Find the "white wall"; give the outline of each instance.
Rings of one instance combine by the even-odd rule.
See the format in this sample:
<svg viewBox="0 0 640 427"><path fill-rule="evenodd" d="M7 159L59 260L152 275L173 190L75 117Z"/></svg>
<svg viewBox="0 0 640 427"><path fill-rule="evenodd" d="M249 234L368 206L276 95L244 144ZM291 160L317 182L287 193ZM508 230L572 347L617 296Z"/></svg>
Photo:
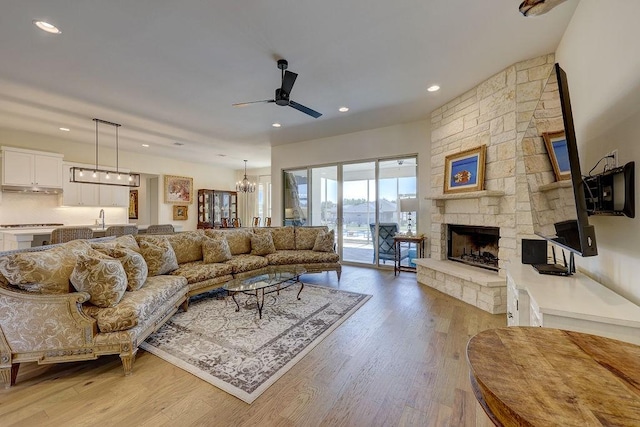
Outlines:
<svg viewBox="0 0 640 427"><path fill-rule="evenodd" d="M271 158L271 178L273 186L272 205L272 225L282 224L282 171L285 169L342 162L417 154L418 158L418 186L420 205L420 211L418 215L418 232L427 233L430 228L429 202L424 200L430 189L430 185L427 181L431 175L430 168L430 120L420 121L353 133L332 137L272 147Z"/></svg>
<svg viewBox="0 0 640 427"><path fill-rule="evenodd" d="M618 149L620 164L635 160L637 168L635 186L640 189L640 51L637 46L640 35L640 26L637 21L640 14L640 2L636 0L581 0L556 52L556 58L567 74L581 162L582 173L586 174L600 158L613 149ZM623 217L590 217L590 221L595 227L599 256L577 260L578 267L597 280L640 305L640 277L637 266L640 259L640 215L634 219Z"/></svg>
<svg viewBox="0 0 640 427"><path fill-rule="evenodd" d="M203 188L225 190L234 190L236 170L214 167L204 164L186 162L174 159L121 151L119 158L119 167L141 173L159 176L158 201L158 222L179 225L185 230L194 230L197 226L197 189ZM10 195L4 192L0 206L0 223L36 223L59 222L66 224L89 224L94 222L100 209L72 207L59 208L55 196L31 195ZM95 146L91 144L81 144L38 134L12 130L0 129L0 145L18 147L37 150L62 153L66 161L93 164L95 160ZM192 177L194 182L193 204L189 205L187 221L173 221L173 205L163 203L163 186L165 174ZM128 213L126 208L109 208L107 222L116 223L128 223ZM99 164L115 165L115 153L100 153Z"/></svg>

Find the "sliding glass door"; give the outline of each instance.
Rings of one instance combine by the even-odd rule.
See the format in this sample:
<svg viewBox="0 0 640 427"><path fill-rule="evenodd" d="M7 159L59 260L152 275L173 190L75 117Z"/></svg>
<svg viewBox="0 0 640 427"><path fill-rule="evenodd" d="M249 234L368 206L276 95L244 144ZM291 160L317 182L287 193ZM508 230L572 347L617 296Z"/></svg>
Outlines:
<svg viewBox="0 0 640 427"><path fill-rule="evenodd" d="M343 223L342 232L342 260L346 262L373 264L375 260L372 239L372 228L376 222L376 161L370 162L342 164L342 197L341 201Z"/></svg>
<svg viewBox="0 0 640 427"><path fill-rule="evenodd" d="M285 171L283 177L284 187L284 223L288 225L325 225L335 230L337 247L343 262L371 265L393 266L393 235L397 232L406 232L412 219L413 231L417 228L415 203L404 203L409 199L416 202L417 186L417 160L415 156L410 157L346 163L303 168ZM408 212L409 207L415 211Z"/></svg>

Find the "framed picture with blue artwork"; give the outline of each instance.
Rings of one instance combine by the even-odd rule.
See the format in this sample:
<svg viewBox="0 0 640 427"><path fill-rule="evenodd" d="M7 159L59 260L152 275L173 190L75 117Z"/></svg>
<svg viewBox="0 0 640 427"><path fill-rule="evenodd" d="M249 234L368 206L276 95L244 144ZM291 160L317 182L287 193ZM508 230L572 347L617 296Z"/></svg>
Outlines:
<svg viewBox="0 0 640 427"><path fill-rule="evenodd" d="M482 145L462 152L446 156L445 163L444 193L452 193L476 191L480 191L484 189L484 175L485 167L486 145Z"/></svg>
<svg viewBox="0 0 640 427"><path fill-rule="evenodd" d="M565 180L569 180L571 176L567 144L566 137L564 131L558 132L550 132L542 134L552 167L557 181Z"/></svg>

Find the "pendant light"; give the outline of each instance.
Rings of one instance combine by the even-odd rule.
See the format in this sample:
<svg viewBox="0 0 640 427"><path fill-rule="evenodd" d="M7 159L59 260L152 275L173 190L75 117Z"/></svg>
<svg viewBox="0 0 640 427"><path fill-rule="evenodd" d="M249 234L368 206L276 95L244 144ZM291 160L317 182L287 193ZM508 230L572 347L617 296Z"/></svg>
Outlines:
<svg viewBox="0 0 640 427"><path fill-rule="evenodd" d="M123 172L119 171L119 144L118 129L121 125L116 123L94 118L95 126L95 168L77 167L70 168L70 182L92 184L132 187L140 187L140 174L135 173ZM99 169L99 123L105 124L115 127L116 165L115 170Z"/></svg>
<svg viewBox="0 0 640 427"><path fill-rule="evenodd" d="M236 183L236 191L246 193L252 193L254 192L256 188L256 184L249 181L247 177L247 160L244 160L245 164L244 169L245 167L245 171L243 180Z"/></svg>

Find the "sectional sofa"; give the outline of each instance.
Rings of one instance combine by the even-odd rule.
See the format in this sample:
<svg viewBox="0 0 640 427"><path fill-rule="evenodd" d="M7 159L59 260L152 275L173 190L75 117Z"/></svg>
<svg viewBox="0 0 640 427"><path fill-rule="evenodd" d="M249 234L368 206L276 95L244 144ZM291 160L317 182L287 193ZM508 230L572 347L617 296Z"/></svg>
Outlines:
<svg viewBox="0 0 640 427"><path fill-rule="evenodd" d="M335 248L333 232L324 227L284 227L245 229L199 230L167 235L145 235L89 240L76 240L62 244L11 252L0 252L0 379L6 388L15 383L20 363L36 361L40 364L93 359L105 354L118 354L121 358L125 375L130 375L139 343L161 326L180 308L188 310L189 297L221 287L231 279L250 275L270 265L302 265L309 272L335 271L340 279L341 267Z"/></svg>

